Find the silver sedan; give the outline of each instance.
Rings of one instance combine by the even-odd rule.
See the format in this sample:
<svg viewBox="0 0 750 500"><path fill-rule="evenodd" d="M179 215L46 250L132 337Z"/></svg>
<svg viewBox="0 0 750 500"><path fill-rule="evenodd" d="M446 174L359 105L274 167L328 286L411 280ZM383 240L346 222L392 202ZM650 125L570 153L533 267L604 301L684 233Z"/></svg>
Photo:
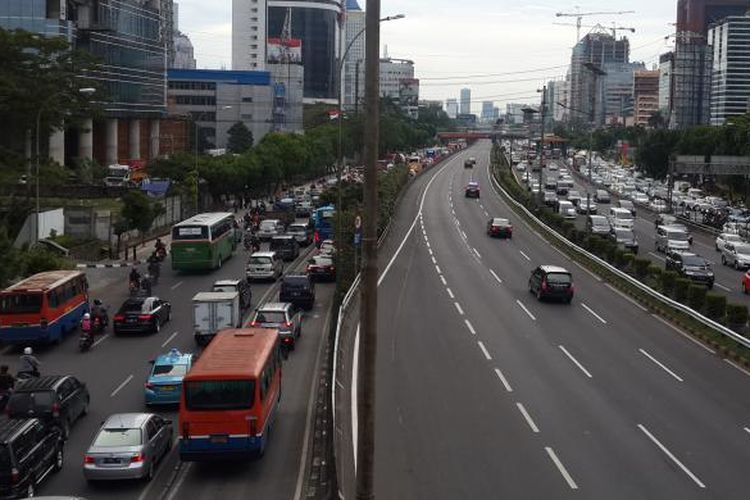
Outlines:
<svg viewBox="0 0 750 500"><path fill-rule="evenodd" d="M105 480L137 479L142 478L148 480L153 478L155 466L169 451L173 442L173 426L171 421L158 415L147 413L125 413L111 415L102 426L85 454L83 469L84 476L88 481Z"/></svg>

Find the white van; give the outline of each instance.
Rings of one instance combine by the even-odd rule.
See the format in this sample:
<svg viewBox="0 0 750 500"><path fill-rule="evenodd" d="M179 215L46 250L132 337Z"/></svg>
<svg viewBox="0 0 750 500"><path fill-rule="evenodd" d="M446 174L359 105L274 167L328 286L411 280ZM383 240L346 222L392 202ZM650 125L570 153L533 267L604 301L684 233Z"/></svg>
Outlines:
<svg viewBox="0 0 750 500"><path fill-rule="evenodd" d="M576 219L576 211L575 207L571 201L565 200L560 200L558 203L558 214L562 216L563 218L568 219Z"/></svg>
<svg viewBox="0 0 750 500"><path fill-rule="evenodd" d="M630 210L623 208L611 207L609 211L609 215L608 217L611 225L616 228L620 228L633 229L634 223L634 219L633 215Z"/></svg>

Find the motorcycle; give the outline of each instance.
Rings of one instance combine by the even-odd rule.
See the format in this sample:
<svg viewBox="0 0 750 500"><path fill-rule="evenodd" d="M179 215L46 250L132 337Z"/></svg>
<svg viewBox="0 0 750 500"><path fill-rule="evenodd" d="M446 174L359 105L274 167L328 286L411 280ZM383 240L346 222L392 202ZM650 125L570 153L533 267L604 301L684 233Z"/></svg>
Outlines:
<svg viewBox="0 0 750 500"><path fill-rule="evenodd" d="M129 283L129 294L132 298L133 297L137 295L140 289L140 282L137 280L130 280Z"/></svg>
<svg viewBox="0 0 750 500"><path fill-rule="evenodd" d="M164 261L167 255L167 252L166 247L162 246L158 246L155 251L154 254L158 260L160 262Z"/></svg>
<svg viewBox="0 0 750 500"><path fill-rule="evenodd" d="M85 352L89 350L93 346L94 340L94 335L90 332L82 331L79 337L79 344L78 344L80 352Z"/></svg>
<svg viewBox="0 0 750 500"><path fill-rule="evenodd" d="M151 277L151 281L153 285L156 285L158 282L160 274L160 266L158 262L153 262L149 264L148 268L149 274Z"/></svg>
<svg viewBox="0 0 750 500"><path fill-rule="evenodd" d="M16 379L20 381L23 381L28 380L34 378L38 378L40 377L40 373L37 369L37 371L19 371L17 374Z"/></svg>

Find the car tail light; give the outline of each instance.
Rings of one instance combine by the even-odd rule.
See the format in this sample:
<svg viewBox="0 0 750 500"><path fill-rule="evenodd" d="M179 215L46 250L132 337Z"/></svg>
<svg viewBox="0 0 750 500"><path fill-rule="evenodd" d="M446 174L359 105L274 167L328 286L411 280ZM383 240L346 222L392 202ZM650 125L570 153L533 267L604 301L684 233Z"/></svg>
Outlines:
<svg viewBox="0 0 750 500"><path fill-rule="evenodd" d="M144 385L146 389L152 389L154 388L154 384L150 383L151 382L146 382Z"/></svg>
<svg viewBox="0 0 750 500"><path fill-rule="evenodd" d="M292 342L292 338L290 337L286 337L281 341L285 344L291 344Z"/></svg>
<svg viewBox="0 0 750 500"><path fill-rule="evenodd" d="M125 318L124 315L115 315L113 318L114 321L124 321Z"/></svg>
<svg viewBox="0 0 750 500"><path fill-rule="evenodd" d="M182 435L183 439L188 439L189 437L189 424L188 422L184 422L182 426Z"/></svg>
<svg viewBox="0 0 750 500"><path fill-rule="evenodd" d="M575 287L572 283L569 287L568 292L572 295L575 291Z"/></svg>
<svg viewBox="0 0 750 500"><path fill-rule="evenodd" d="M149 314L142 314L138 316L138 320L143 321L150 321L153 319L153 315Z"/></svg>
<svg viewBox="0 0 750 500"><path fill-rule="evenodd" d="M14 467L14 468L11 469L11 480L13 484L15 484L19 481L20 477L20 474L18 469Z"/></svg>
<svg viewBox="0 0 750 500"><path fill-rule="evenodd" d="M48 321L46 318L42 317L40 320L40 328L42 329L46 329L48 325Z"/></svg>
<svg viewBox="0 0 750 500"><path fill-rule="evenodd" d="M335 271L335 266L332 265L328 268L332 271Z"/></svg>
<svg viewBox="0 0 750 500"><path fill-rule="evenodd" d="M256 327L258 324L259 323L255 320L252 320L250 324L251 327Z"/></svg>
<svg viewBox="0 0 750 500"><path fill-rule="evenodd" d="M288 321L284 323L284 326L288 328L292 328L293 326L293 322L288 322Z"/></svg>
<svg viewBox="0 0 750 500"><path fill-rule="evenodd" d="M95 458L92 456L86 455L84 458L84 464L94 464L95 462Z"/></svg>
<svg viewBox="0 0 750 500"><path fill-rule="evenodd" d="M54 403L51 408L52 415L56 418L60 416L60 406L58 403Z"/></svg>
<svg viewBox="0 0 750 500"><path fill-rule="evenodd" d="M548 285L546 279L542 281L541 286L541 290L543 291L547 291Z"/></svg>
<svg viewBox="0 0 750 500"><path fill-rule="evenodd" d="M132 463L136 463L143 462L144 460L144 455L141 453L137 453L132 456L131 457L130 462Z"/></svg>

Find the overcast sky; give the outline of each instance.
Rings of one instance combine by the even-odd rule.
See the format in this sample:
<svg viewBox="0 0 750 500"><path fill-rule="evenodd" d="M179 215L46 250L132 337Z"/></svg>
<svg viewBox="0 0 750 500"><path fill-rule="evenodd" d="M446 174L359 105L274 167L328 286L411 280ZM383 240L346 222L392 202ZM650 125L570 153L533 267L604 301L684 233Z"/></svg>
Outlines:
<svg viewBox="0 0 750 500"><path fill-rule="evenodd" d="M575 17L555 17L556 12L573 12L578 4L581 12L635 10L636 14L587 16L583 18L583 25L602 24L611 28L613 20L621 27L636 28L636 33L620 32L618 36L627 35L631 42L631 61L644 61L649 68L658 61L658 55L671 49L663 37L673 32L676 13L676 0L630 0L626 1L540 0L381 0L381 15L406 14L405 19L382 24L381 47L387 45L390 57L408 58L415 61L416 75L421 81L420 98L441 100L458 96L459 89L465 86L472 89L472 111L478 114L482 100L492 100L502 107L508 102L537 102L536 91L547 79L562 78L570 61L570 49L576 42L576 26L556 26L555 22L575 23ZM180 29L189 35L194 45L199 68L231 68L231 0L180 0ZM591 29L583 27L582 36ZM364 9L367 0L359 0Z"/></svg>

